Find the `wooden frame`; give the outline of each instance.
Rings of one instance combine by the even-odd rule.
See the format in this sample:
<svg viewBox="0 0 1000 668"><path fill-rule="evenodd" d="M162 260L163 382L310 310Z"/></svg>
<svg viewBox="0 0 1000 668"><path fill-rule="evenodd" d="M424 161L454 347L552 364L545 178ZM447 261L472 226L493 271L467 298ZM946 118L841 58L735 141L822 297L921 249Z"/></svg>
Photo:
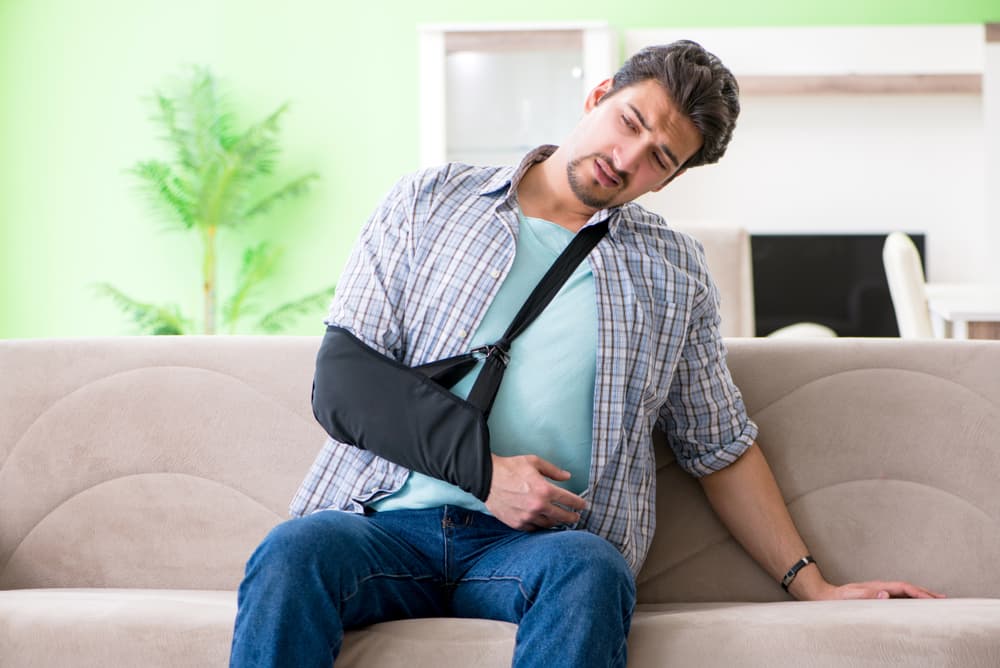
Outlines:
<svg viewBox="0 0 1000 668"><path fill-rule="evenodd" d="M741 93L751 95L794 95L855 94L861 95L884 94L982 94L982 76L977 74L912 74L908 75L855 75L767 76L753 75L738 77Z"/></svg>

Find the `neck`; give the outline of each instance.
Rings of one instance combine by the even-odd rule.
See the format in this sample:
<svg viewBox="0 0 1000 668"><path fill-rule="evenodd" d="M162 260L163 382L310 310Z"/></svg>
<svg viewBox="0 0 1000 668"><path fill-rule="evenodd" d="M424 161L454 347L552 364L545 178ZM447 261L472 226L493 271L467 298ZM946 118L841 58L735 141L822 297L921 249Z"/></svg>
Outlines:
<svg viewBox="0 0 1000 668"><path fill-rule="evenodd" d="M521 210L527 216L548 220L574 232L584 227L596 211L582 204L570 189L566 173L566 164L561 154L561 150L557 150L547 159L534 165L525 172L517 186L517 195Z"/></svg>

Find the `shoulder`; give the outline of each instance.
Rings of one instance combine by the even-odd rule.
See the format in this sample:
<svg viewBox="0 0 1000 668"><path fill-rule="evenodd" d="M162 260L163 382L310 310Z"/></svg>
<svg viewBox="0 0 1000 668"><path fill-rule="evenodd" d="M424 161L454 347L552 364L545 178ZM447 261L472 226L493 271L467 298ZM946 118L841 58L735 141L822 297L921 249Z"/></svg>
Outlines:
<svg viewBox="0 0 1000 668"><path fill-rule="evenodd" d="M502 179L505 170L511 172L511 168L474 166L458 163L449 163L413 171L400 177L382 197L372 218L379 219L405 220L412 224L425 222L431 218L449 217L467 206L470 201L475 201L489 184Z"/></svg>
<svg viewBox="0 0 1000 668"><path fill-rule="evenodd" d="M422 200L431 202L460 197L472 197L487 192L491 185L503 181L506 176L507 182L513 173L513 167L477 166L453 162L421 169L405 176L397 184L397 188L405 190Z"/></svg>
<svg viewBox="0 0 1000 668"><path fill-rule="evenodd" d="M400 185L406 192L405 199L409 219L419 237L423 239L432 239L441 234L465 233L478 227L478 223L490 216L500 196L507 192L513 171L513 167L490 167L476 166L460 163L449 163L419 170L403 178Z"/></svg>
<svg viewBox="0 0 1000 668"><path fill-rule="evenodd" d="M704 248L701 242L688 234L672 228L662 217L631 201L620 208L621 218L617 233L618 246L624 254L634 278L643 277L637 283L647 282L651 284L650 290L655 291L659 282L669 287L670 299L687 303L695 315L714 317L718 307L718 291L710 274Z"/></svg>
<svg viewBox="0 0 1000 668"><path fill-rule="evenodd" d="M624 244L644 254L663 259L681 271L703 282L708 282L708 271L703 244L693 237L670 227L663 217L634 202L628 202L620 208L620 223L617 234Z"/></svg>

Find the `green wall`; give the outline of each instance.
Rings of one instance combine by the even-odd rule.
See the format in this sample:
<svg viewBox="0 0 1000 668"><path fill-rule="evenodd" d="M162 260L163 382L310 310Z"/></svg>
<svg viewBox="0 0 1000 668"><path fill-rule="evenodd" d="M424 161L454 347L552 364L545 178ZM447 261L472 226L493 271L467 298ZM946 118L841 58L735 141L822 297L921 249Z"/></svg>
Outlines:
<svg viewBox="0 0 1000 668"><path fill-rule="evenodd" d="M322 179L309 195L277 210L274 218L232 234L240 247L266 235L287 247L282 272L268 292L274 302L302 295L336 280L358 229L382 193L417 164L417 24L439 22L605 20L617 28L677 26L967 23L1000 21L1000 0L961 0L932 2L851 0L817 3L788 0L754 3L732 0L704 3L507 0L493 3L445 0L340 2L313 0L261 1L253 0L0 0L0 335L4 338L130 334L134 329L110 303L94 295L92 285L105 280L146 301L178 301L192 317L200 314L197 245L193 235L165 231L125 171L141 158L168 157L149 118L152 111L147 96L190 64L206 64L229 83L243 121L255 120L288 99L293 104L284 122L279 174L290 176L315 169ZM291 333L319 333L322 312L297 322ZM224 294L239 258L223 255L219 274Z"/></svg>

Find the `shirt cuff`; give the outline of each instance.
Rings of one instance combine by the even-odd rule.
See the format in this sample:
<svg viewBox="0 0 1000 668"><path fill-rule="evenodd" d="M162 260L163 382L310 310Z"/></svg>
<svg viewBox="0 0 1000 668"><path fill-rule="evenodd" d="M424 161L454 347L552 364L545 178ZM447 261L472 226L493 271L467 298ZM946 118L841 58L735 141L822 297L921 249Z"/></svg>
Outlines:
<svg viewBox="0 0 1000 668"><path fill-rule="evenodd" d="M699 478L721 470L736 462L753 444L758 434L758 425L748 418L741 431L733 441L725 445L708 447L704 446L698 448L696 457L680 457L675 453L676 460L679 466L694 477Z"/></svg>

